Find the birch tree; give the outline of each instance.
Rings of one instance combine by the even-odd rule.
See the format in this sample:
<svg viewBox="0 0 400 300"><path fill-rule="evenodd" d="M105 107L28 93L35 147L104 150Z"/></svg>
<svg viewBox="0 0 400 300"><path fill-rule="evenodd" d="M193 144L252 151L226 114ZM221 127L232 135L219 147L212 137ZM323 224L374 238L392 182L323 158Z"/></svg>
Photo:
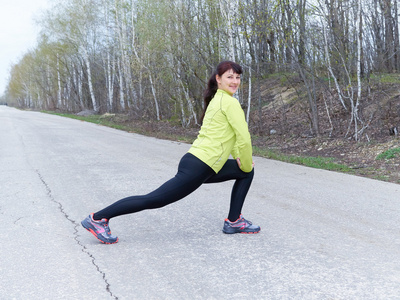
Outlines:
<svg viewBox="0 0 400 300"><path fill-rule="evenodd" d="M271 75L283 78L294 78L300 101L306 104L312 134L319 135L319 116L330 111L326 100L321 106L319 96L329 93L349 120L347 135L359 141L370 125L363 120L364 99L370 85L366 81L373 72L398 72L400 68L398 14L398 3L392 0L323 0L317 1L295 0L253 0L249 1L229 0L177 0L167 1L145 0L54 0L54 6L42 17L42 32L36 49L27 53L11 70L7 92L13 101L22 107L46 108L72 112L88 109L103 113L115 111L146 120L178 120L182 126L194 126L202 109L202 92L213 69L221 60L232 59L244 66L243 83L238 100L247 99L246 117L250 123L256 109L260 133L265 102L260 90Z"/></svg>
<svg viewBox="0 0 400 300"><path fill-rule="evenodd" d="M94 46L96 36L97 16L96 4L95 0L71 0L68 2L59 2L57 6L58 10L52 15L48 14L45 20L45 27L48 32L48 36L57 40L63 41L74 46L77 52L82 58L86 66L87 82L89 89L91 102L93 110L97 112L100 110L96 99L92 75L92 69L91 56L89 52Z"/></svg>

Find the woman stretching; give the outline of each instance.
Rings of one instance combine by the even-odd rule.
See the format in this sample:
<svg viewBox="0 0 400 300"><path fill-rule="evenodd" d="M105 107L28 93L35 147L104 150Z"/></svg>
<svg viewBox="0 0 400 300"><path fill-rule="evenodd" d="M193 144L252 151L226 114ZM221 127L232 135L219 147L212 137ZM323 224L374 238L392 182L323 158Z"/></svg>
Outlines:
<svg viewBox="0 0 400 300"><path fill-rule="evenodd" d="M99 211L91 214L81 222L82 226L90 232L103 243L110 244L118 242L118 238L112 235L108 224L110 219L117 216L138 212L143 210L159 208L180 200L194 191L204 183L216 183L231 180L235 180L231 196L230 207L228 216L225 220L222 231L227 234L240 233L258 233L261 229L244 218L241 213L242 207L254 176L251 139L242 109L238 101L231 96L237 91L240 84L242 69L240 65L230 61L224 61L219 64L216 70L209 80L204 96L204 109L203 122L197 138L187 153L181 158L176 175L157 189L147 195L133 196L122 199ZM228 159L231 154L234 159Z"/></svg>

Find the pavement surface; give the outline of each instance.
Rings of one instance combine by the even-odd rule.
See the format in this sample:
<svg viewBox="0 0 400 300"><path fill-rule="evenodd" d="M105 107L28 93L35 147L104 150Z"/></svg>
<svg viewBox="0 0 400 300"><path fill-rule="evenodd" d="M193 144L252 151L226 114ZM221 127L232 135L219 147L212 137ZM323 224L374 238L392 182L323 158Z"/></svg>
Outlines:
<svg viewBox="0 0 400 300"><path fill-rule="evenodd" d="M186 198L167 207L114 218L110 222L111 231L121 239L116 245L103 245L81 227L80 221L88 215L126 196L147 193L175 175L179 159L191 145L146 137L89 123L37 112L21 111L0 105L0 213L2 242L0 248L0 299L386 299L400 299L400 232L399 227L400 205L400 185L289 164L255 157L255 177L243 210L244 216L262 227L258 235L224 235L221 230L228 211L230 192L233 182L205 185Z"/></svg>

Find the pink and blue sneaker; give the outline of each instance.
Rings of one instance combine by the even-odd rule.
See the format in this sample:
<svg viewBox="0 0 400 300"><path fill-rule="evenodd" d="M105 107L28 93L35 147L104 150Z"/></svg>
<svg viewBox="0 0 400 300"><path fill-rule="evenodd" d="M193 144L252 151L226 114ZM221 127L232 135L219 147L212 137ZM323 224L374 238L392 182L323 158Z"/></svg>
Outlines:
<svg viewBox="0 0 400 300"><path fill-rule="evenodd" d="M108 244L113 244L118 242L118 237L111 235L111 231L108 224L108 220L106 219L98 220L98 221L93 219L93 213L92 213L81 222L82 226L87 230L92 233L95 237L103 243Z"/></svg>
<svg viewBox="0 0 400 300"><path fill-rule="evenodd" d="M259 232L260 232L260 227L252 224L253 223L249 221L244 218L241 214L238 219L234 222L229 221L231 220L225 219L224 225L222 231L227 234L241 233L246 234L255 234Z"/></svg>

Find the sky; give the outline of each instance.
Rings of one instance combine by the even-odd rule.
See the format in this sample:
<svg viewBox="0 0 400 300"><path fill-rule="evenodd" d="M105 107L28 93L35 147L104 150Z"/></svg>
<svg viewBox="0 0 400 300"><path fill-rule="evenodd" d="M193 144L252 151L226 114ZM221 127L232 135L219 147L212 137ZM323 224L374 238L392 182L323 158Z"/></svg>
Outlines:
<svg viewBox="0 0 400 300"><path fill-rule="evenodd" d="M19 62L23 55L31 49L35 48L38 35L40 30L39 26L35 24L34 18L40 16L40 13L48 8L51 0L0 0L0 85L0 96L3 96L8 80L11 66Z"/></svg>

